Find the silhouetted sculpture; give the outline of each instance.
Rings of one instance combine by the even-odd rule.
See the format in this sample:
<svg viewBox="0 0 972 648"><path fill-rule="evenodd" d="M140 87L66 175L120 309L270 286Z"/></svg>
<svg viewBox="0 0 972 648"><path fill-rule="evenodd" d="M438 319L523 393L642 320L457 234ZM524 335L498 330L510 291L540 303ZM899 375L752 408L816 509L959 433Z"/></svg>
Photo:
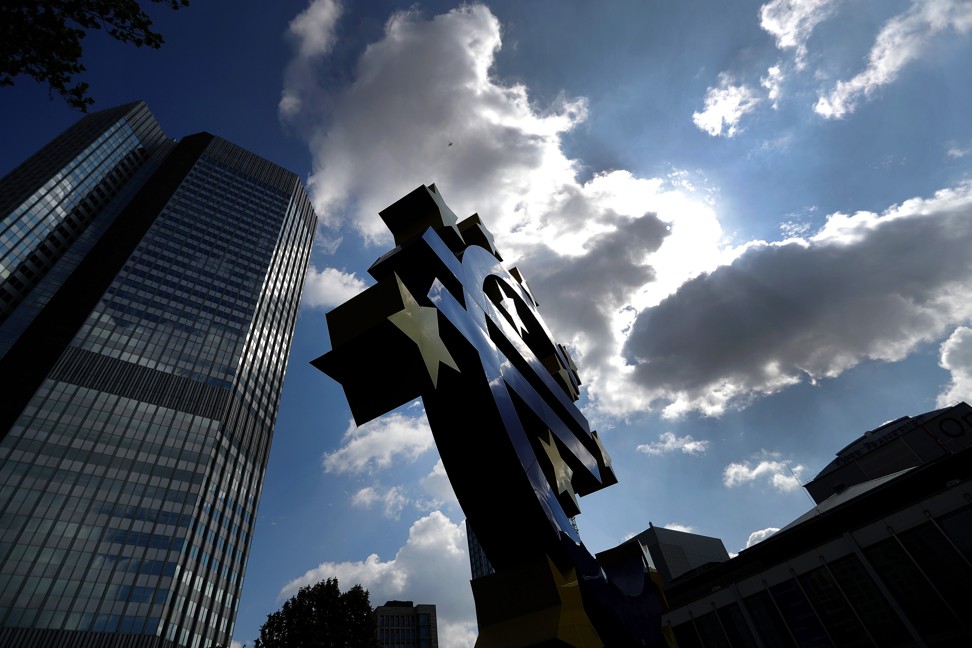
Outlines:
<svg viewBox="0 0 972 648"><path fill-rule="evenodd" d="M574 403L580 393L577 372L564 347L555 343L537 311L537 303L517 269L505 270L490 234L476 214L459 223L433 186L422 186L379 213L394 236L396 247L368 269L377 283L326 315L333 350L312 363L343 385L355 420L360 425L421 395L440 456L468 521L496 573L472 581L480 630L477 648L521 646L651 646L661 644L660 597L638 547L612 549L611 563L603 568L584 546L569 518L580 512L576 498L617 482L600 440Z"/></svg>

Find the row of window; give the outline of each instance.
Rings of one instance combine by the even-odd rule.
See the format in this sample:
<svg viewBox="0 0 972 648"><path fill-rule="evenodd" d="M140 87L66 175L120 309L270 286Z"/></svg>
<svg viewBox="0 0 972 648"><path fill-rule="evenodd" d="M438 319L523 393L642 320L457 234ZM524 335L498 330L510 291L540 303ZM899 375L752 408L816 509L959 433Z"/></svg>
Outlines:
<svg viewBox="0 0 972 648"><path fill-rule="evenodd" d="M855 552L743 598L741 606L733 602L672 628L680 648L756 647L755 632L766 646L839 647L899 646L914 645L919 639L931 646L968 645L972 640L972 628L967 615L972 606L972 595L967 584L972 581L972 506L863 548L863 562Z"/></svg>
<svg viewBox="0 0 972 648"><path fill-rule="evenodd" d="M60 256L64 249L76 240L88 225L100 207L114 196L146 157L134 132L126 123L120 122L106 132L15 210L5 221L9 225L0 236L0 278L6 303L2 309L5 317L20 300L23 292L34 285ZM10 274L16 270L20 277Z"/></svg>

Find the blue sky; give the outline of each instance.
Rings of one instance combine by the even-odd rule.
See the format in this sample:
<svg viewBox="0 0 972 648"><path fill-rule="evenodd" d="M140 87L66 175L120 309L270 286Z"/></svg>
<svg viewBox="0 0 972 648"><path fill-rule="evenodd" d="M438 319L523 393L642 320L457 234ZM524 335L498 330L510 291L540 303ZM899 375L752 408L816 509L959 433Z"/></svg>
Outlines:
<svg viewBox="0 0 972 648"><path fill-rule="evenodd" d="M801 0L721 3L698 0L497 2L459 6L448 2L239 2L152 11L168 43L159 51L134 50L94 33L86 40L87 79L100 108L142 97L173 138L208 129L307 177L320 221L235 631L235 641L251 643L266 615L304 583L331 576L368 587L375 603L398 597L437 604L443 646L471 646L476 635L461 514L443 473L418 403L357 429L338 386L307 363L328 349L323 313L368 284L367 266L392 246L376 212L420 184L435 182L456 214L480 213L508 262L524 273L555 336L571 348L586 387L581 403L613 457L620 483L581 500L580 536L597 552L654 523L720 537L736 552L811 508L797 481L812 478L848 441L886 421L972 397L972 82L972 3L968 0ZM0 170L3 174L79 117L31 81L0 90Z"/></svg>

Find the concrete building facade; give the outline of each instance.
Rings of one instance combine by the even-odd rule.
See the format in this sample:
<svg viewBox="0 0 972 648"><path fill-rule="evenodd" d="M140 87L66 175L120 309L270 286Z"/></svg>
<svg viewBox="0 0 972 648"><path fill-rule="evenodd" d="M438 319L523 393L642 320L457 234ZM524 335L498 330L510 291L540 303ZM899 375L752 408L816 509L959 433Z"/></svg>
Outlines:
<svg viewBox="0 0 972 648"><path fill-rule="evenodd" d="M665 591L670 610L663 619L681 648L724 646L764 647L789 646L947 646L972 645L972 623L968 615L972 600L968 586L972 573L972 453L960 440L972 434L972 410L965 403L910 419L926 426L923 436L938 428L937 421L948 421L942 430L959 445L906 468L881 460L892 472L842 487L807 513L769 538L728 561L703 572L676 579ZM847 447L865 447L872 434L867 434ZM873 444L872 449L887 447L887 440ZM830 466L820 474L825 477L833 472ZM866 452L855 457L866 460Z"/></svg>

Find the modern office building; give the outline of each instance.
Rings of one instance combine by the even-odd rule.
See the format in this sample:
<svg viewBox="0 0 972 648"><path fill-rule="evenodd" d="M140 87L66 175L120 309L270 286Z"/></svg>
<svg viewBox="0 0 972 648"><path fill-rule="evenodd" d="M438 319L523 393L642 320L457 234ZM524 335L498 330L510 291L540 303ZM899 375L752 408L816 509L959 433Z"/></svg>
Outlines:
<svg viewBox="0 0 972 648"><path fill-rule="evenodd" d="M389 601L375 609L379 645L383 648L438 648L437 633L436 606L428 604L415 604L411 601Z"/></svg>
<svg viewBox="0 0 972 648"><path fill-rule="evenodd" d="M0 428L0 645L25 647L194 648L229 645L316 218L298 176L207 132L174 141L167 138L143 102L86 116L0 181L0 374L4 382Z"/></svg>
<svg viewBox="0 0 972 648"><path fill-rule="evenodd" d="M671 630L680 648L810 646L864 647L905 646L972 646L972 595L967 584L972 580L972 452L967 441L972 434L972 407L962 404L883 426L855 440L814 480L821 483L841 467L860 463L840 478L842 485L810 511L765 540L728 561L675 579L665 592L670 608L663 622ZM911 448L939 446L943 451L928 454L900 452L905 442ZM902 468L889 458L910 456L911 465ZM860 480L849 476L864 471L870 479Z"/></svg>

